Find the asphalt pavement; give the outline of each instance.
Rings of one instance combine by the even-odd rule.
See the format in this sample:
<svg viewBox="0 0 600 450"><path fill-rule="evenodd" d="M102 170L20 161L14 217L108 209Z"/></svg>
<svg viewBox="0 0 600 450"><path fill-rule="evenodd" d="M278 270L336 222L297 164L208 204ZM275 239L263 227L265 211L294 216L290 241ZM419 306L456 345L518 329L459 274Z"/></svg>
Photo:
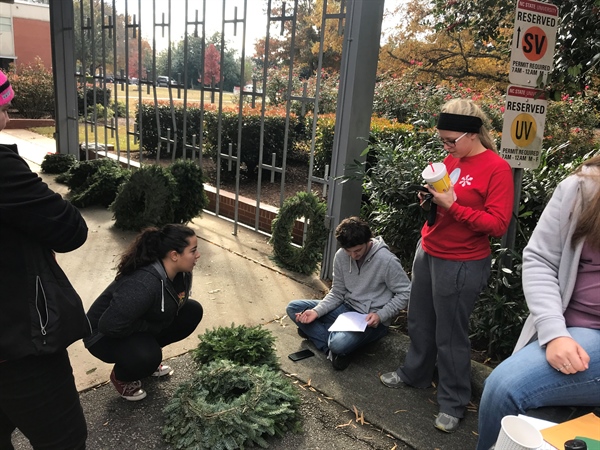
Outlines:
<svg viewBox="0 0 600 450"><path fill-rule="evenodd" d="M164 348L164 359L176 369L174 375L168 379L142 380L149 397L139 402L128 402L120 398L108 380L111 367L90 355L79 341L68 348L89 429L88 449L169 449L162 438L163 410L178 385L190 378L195 368L188 352L198 345L198 335L213 327L245 324L251 326L261 324L273 333L282 371L297 387L302 397L303 432L269 439L271 449L429 449L462 450L474 448L477 440L477 398L489 369L473 362L474 403L467 413L458 432L448 435L433 428L433 423L437 410L435 386L428 389L389 389L380 383L378 374L393 370L403 361L410 341L404 334L393 332L355 356L349 368L342 372L334 371L326 357L297 335L296 328L285 315L285 307L290 300L302 298L321 298L328 288L316 275L304 276L281 269L271 259L271 249L266 235L239 226L235 235L232 222L205 212L189 224L199 235L200 259L195 269L192 297L198 299L204 307L204 318L195 333L184 341ZM112 281L118 257L136 234L114 229L111 212L96 207L81 210L90 230L88 240L79 250L58 256L60 264L81 296L87 309L100 292ZM17 143L21 154L37 172L45 154L55 150L54 141L24 130L6 130L0 134L0 143ZM307 347L313 348L316 356L296 362L290 360L287 355ZM52 189L66 196L67 188L54 182L54 176L39 174ZM16 450L30 448L27 441L16 432L14 438Z"/></svg>

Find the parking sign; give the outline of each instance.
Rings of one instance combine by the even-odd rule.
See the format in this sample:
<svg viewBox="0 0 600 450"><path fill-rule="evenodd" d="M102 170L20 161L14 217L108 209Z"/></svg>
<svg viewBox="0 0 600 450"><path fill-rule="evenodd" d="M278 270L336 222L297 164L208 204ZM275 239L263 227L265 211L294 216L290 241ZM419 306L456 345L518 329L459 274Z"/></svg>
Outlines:
<svg viewBox="0 0 600 450"><path fill-rule="evenodd" d="M554 51L558 22L558 9L555 5L529 0L518 0L515 18L509 78L510 83L537 88L538 77L546 82L547 75L552 71Z"/></svg>

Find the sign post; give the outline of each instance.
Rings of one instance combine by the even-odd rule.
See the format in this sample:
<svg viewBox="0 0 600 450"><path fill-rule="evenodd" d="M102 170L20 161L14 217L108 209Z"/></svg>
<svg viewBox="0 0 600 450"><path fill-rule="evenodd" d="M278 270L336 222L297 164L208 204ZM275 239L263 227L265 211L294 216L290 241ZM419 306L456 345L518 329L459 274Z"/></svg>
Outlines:
<svg viewBox="0 0 600 450"><path fill-rule="evenodd" d="M548 85L548 79L553 68L553 61L558 23L558 9L555 5L531 0L517 0L510 64L509 80L512 85L508 87L500 155L513 167L514 190L515 194L513 216L507 232L502 239L503 248L514 249L516 230L515 218L518 214L524 168L538 168L543 139L547 103L542 91L536 88ZM505 264L511 264L508 256Z"/></svg>

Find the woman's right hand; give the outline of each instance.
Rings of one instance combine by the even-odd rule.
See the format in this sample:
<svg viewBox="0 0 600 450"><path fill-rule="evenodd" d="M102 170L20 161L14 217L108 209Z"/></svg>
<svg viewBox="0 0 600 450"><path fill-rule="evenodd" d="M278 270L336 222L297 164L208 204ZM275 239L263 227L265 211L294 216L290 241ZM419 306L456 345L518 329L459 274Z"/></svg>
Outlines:
<svg viewBox="0 0 600 450"><path fill-rule="evenodd" d="M571 337L558 337L549 342L546 346L546 358L549 364L555 369L564 374L572 374L589 369L590 358L586 351Z"/></svg>

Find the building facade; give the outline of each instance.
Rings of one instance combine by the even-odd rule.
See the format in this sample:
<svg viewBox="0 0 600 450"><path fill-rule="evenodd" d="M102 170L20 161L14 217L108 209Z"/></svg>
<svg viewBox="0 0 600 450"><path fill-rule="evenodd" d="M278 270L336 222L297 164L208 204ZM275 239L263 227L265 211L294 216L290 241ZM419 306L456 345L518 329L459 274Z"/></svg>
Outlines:
<svg viewBox="0 0 600 450"><path fill-rule="evenodd" d="M50 24L50 18L48 0L42 1L17 1L11 2L0 1L0 69L7 70L10 64L14 63L18 69L20 65L33 63L38 57L47 68L51 68L52 62Z"/></svg>

